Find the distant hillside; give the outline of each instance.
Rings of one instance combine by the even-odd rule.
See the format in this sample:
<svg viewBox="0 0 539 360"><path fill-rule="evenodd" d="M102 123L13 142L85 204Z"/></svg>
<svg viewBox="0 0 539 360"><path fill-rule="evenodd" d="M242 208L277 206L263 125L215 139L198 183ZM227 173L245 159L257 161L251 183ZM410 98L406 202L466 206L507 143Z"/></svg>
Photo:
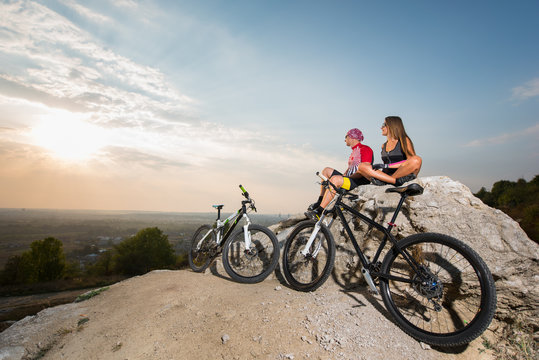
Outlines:
<svg viewBox="0 0 539 360"><path fill-rule="evenodd" d="M536 175L533 180L527 183L524 179L520 179L515 182L504 180L499 181L494 184L490 192L483 187L474 195L482 200L485 204L503 211L520 224L522 228L533 241L539 244L539 175Z"/></svg>
<svg viewBox="0 0 539 360"><path fill-rule="evenodd" d="M139 230L149 227L159 227L168 236L169 240L178 251L182 250L185 243L200 225L214 221L216 213L184 213L162 212L122 211L70 210L40 209L0 209L0 269L4 267L7 260L14 255L18 255L27 250L33 241L43 239L47 237L54 237L62 241L68 260L73 261L80 261L86 256L101 248L106 248L136 234ZM284 219L278 215L268 215L250 214L254 222L268 226L276 223ZM232 212L234 208L227 209ZM223 211L227 216L229 212Z"/></svg>

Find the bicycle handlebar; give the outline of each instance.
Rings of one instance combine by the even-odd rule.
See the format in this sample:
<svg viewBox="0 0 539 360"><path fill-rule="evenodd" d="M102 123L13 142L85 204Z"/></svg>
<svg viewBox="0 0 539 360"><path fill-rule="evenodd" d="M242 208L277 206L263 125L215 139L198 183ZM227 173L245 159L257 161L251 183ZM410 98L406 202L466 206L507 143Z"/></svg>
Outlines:
<svg viewBox="0 0 539 360"><path fill-rule="evenodd" d="M257 212L256 208L254 204L254 200L251 199L249 194L244 187L240 184L239 187L242 191L243 194L242 194L247 200L247 202L251 204L251 208L256 212Z"/></svg>
<svg viewBox="0 0 539 360"><path fill-rule="evenodd" d="M249 194L241 184L240 183L239 187L242 191L244 197L248 199L250 199Z"/></svg>
<svg viewBox="0 0 539 360"><path fill-rule="evenodd" d="M319 173L321 172L316 172L316 175L320 177L323 181L328 181L328 179L322 174Z"/></svg>

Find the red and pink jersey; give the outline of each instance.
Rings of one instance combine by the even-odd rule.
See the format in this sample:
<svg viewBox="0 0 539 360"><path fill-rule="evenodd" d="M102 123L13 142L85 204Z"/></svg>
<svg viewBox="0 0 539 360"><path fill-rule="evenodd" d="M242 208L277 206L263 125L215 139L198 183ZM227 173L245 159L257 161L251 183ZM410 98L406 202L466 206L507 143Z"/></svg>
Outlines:
<svg viewBox="0 0 539 360"><path fill-rule="evenodd" d="M348 168L344 176L350 176L357 172L359 164L363 162L367 162L372 164L373 160L373 151L369 146L359 143L352 148L352 153L349 158L348 163Z"/></svg>

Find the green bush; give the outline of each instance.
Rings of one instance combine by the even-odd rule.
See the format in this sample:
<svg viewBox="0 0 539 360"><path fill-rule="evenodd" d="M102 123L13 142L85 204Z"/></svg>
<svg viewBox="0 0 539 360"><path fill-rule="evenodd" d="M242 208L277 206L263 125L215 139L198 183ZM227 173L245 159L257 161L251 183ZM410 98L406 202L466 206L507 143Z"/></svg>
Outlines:
<svg viewBox="0 0 539 360"><path fill-rule="evenodd" d="M114 269L113 258L113 250L107 250L99 255L99 257L95 263L89 266L87 270L87 274L91 276L109 276L115 273Z"/></svg>
<svg viewBox="0 0 539 360"><path fill-rule="evenodd" d="M32 282L33 271L31 263L29 259L29 253L27 252L21 255L17 255L10 257L6 263L2 272L1 281L2 285L20 284Z"/></svg>
<svg viewBox="0 0 539 360"><path fill-rule="evenodd" d="M140 275L156 269L170 268L174 267L176 260L172 246L168 240L168 236L164 234L160 229L154 227L144 229L140 231L134 236L122 242L114 247L115 253L113 261L116 272L127 275Z"/></svg>
<svg viewBox="0 0 539 360"><path fill-rule="evenodd" d="M186 253L182 253L177 256L176 261L175 268L180 269L185 268L189 266L188 259L188 254Z"/></svg>
<svg viewBox="0 0 539 360"><path fill-rule="evenodd" d="M32 283L56 280L63 277L66 266L66 262L62 242L55 238L49 237L43 240L38 240L31 243L31 249L25 252L21 255L16 255L9 258L2 272L2 285L13 284Z"/></svg>
<svg viewBox="0 0 539 360"><path fill-rule="evenodd" d="M34 241L31 245L30 255L35 274L35 278L37 282L56 280L62 278L64 270L66 265L65 256L63 252L63 245L61 241L53 237L49 237L40 241Z"/></svg>

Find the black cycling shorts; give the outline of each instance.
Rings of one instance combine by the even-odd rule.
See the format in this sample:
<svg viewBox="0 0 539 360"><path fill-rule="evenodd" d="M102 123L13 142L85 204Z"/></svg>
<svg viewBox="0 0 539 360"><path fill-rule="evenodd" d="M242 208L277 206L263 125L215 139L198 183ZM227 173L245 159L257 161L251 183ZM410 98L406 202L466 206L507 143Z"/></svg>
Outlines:
<svg viewBox="0 0 539 360"><path fill-rule="evenodd" d="M335 169L331 175L332 176L337 176L335 175L342 176L343 178L343 185L340 187L346 190L351 190L361 185L365 185L370 184L370 181L365 178L366 177L352 178L348 177L343 175L343 174L336 170Z"/></svg>
<svg viewBox="0 0 539 360"><path fill-rule="evenodd" d="M392 175L399 169L397 168L383 168L382 170L385 174Z"/></svg>

